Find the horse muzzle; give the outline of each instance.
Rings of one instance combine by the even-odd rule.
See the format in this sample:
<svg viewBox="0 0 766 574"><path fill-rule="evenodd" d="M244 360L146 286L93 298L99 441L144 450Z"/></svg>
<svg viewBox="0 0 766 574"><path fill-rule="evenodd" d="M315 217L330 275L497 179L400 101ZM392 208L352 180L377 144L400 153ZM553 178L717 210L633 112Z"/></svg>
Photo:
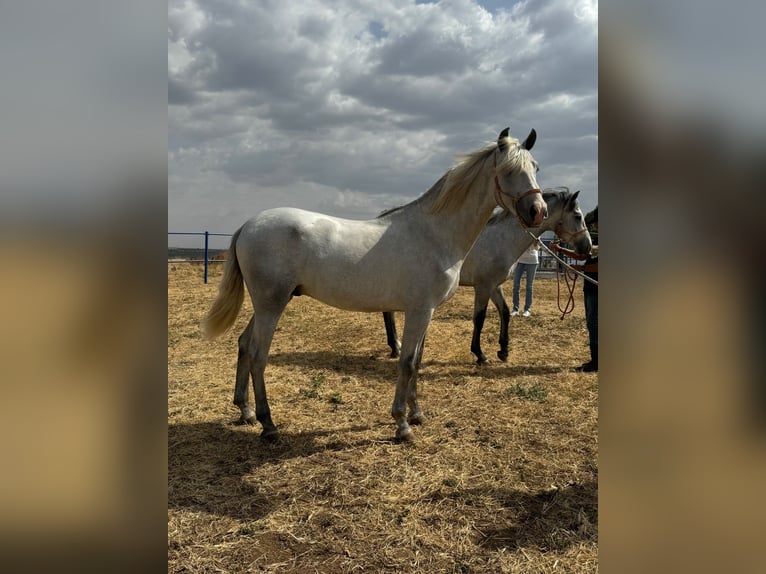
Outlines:
<svg viewBox="0 0 766 574"><path fill-rule="evenodd" d="M542 225L543 221L548 218L548 212L547 205L544 201L541 196L537 196L534 200L529 209L529 218L535 228Z"/></svg>
<svg viewBox="0 0 766 574"><path fill-rule="evenodd" d="M515 200L514 205L516 212L524 224L531 227L538 227L542 225L544 219L548 218L548 210L547 205L543 199L541 190L537 188L529 190L520 196ZM531 197L532 202L527 202L528 206L524 209L521 204L522 200Z"/></svg>

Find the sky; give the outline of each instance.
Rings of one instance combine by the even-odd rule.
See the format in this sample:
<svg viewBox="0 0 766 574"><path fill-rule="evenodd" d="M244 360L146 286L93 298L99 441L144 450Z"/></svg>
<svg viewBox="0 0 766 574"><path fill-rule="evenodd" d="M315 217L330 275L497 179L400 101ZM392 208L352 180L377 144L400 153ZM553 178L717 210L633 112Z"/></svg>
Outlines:
<svg viewBox="0 0 766 574"><path fill-rule="evenodd" d="M539 135L532 153L540 165L537 182L543 187L566 186L579 193L584 212L598 205L598 145L597 86L598 2L586 0L534 0L518 2L456 0L421 2L410 0L169 0L168 27L168 231L230 233L261 210L287 205L353 219L366 219L421 196L453 164L455 157L495 140L502 129L509 126L511 135L523 140L533 127ZM170 245L193 246L200 242L171 236Z"/></svg>

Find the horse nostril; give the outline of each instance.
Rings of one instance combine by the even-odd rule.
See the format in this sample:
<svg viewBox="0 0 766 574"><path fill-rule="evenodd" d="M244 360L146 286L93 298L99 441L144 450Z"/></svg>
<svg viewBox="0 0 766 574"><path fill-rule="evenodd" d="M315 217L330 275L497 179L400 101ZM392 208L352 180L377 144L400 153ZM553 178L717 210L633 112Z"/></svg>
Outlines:
<svg viewBox="0 0 766 574"><path fill-rule="evenodd" d="M542 222L547 216L547 209L543 208L539 204L535 204L529 208L530 217L530 221L533 222L534 226L538 226L542 224Z"/></svg>

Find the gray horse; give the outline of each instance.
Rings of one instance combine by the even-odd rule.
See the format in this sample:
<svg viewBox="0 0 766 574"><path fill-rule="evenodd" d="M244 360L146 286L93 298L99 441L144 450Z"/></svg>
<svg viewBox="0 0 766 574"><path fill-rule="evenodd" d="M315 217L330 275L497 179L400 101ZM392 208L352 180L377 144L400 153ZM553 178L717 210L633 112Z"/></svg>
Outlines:
<svg viewBox="0 0 766 574"><path fill-rule="evenodd" d="M491 298L501 318L498 358L503 361L507 361L508 353L510 310L503 295L502 283L512 276L516 261L535 240L526 231L515 216L506 210L492 216L464 261L460 273L459 285L474 287L473 335L470 350L477 358L477 364L487 364L487 359L481 349L480 339L485 319L488 302ZM549 216L540 227L529 230L538 238L544 231L554 231L560 238L573 245L577 253L584 255L590 253L592 243L577 200L579 191L573 194L563 187L556 190L544 190L543 197L548 207ZM399 357L400 349L393 312L383 312L388 344L391 348L391 357Z"/></svg>
<svg viewBox="0 0 766 574"><path fill-rule="evenodd" d="M240 337L234 400L241 411L241 420L253 424L256 419L262 424L264 439L279 433L272 420L266 394L264 373L275 329L284 309L293 296L306 295L341 309L371 312L404 311L406 320L401 348L398 379L391 413L397 425L396 437L401 440L411 440L411 424L422 423L424 416L417 400L417 377L426 332L436 307L455 294L463 260L498 204L513 210L527 225L541 225L548 212L536 180L537 164L530 152L537 137L533 129L523 143L509 136L507 127L494 142L461 158L429 191L414 201L369 221L354 221L291 208L270 209L249 220L233 234L219 293L203 323L203 332L209 340L227 330L236 319L244 297L243 279L251 298L255 313ZM248 404L248 377L253 379L256 412Z"/></svg>

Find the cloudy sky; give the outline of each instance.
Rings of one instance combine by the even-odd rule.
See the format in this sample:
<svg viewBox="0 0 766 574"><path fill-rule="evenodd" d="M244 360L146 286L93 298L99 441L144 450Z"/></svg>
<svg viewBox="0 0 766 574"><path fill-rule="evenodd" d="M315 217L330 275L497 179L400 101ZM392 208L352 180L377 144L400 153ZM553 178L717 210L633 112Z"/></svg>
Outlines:
<svg viewBox="0 0 766 574"><path fill-rule="evenodd" d="M249 217L274 206L294 206L350 218L367 218L420 196L450 167L455 155L473 150L494 139L508 125L512 135L523 139L532 127L539 133L533 153L541 165L538 179L541 187L565 186L581 191L581 205L586 211L597 204L598 183L597 58L597 1L557 0L504 1L448 0L429 2L410 0L170 0L168 25L169 119L168 150L168 231L203 231L231 233Z"/></svg>

